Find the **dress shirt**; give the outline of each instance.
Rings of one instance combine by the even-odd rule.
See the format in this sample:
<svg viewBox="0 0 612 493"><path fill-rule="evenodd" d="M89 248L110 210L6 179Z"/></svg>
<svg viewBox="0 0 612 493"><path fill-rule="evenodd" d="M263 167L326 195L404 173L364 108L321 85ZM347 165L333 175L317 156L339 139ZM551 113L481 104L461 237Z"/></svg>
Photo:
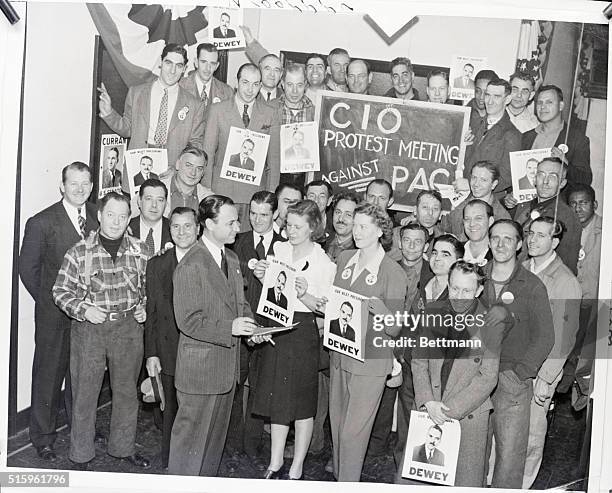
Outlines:
<svg viewBox="0 0 612 493"><path fill-rule="evenodd" d="M67 200L63 198L62 203L68 215L70 220L78 234L81 235L81 231L78 220L78 216L79 216L77 208L71 204L66 201ZM86 220L86 206L84 203L81 207L81 216Z"/></svg>
<svg viewBox="0 0 612 493"><path fill-rule="evenodd" d="M247 113L249 115L249 119L252 119L252 113L253 109L254 101L248 104L244 102L236 95L235 98L235 102L237 106L241 119L244 111L244 106L246 105L248 106Z"/></svg>
<svg viewBox="0 0 612 493"><path fill-rule="evenodd" d="M542 124L538 125L535 129L536 134L537 134L532 146L532 149L548 148L552 148L555 144L563 127L563 123L561 120L561 125L555 128L549 129L546 132Z"/></svg>
<svg viewBox="0 0 612 493"><path fill-rule="evenodd" d="M464 261L481 266L485 265L487 262L485 258L489 250L489 247L485 248L476 258L472 253L471 248L471 241L467 241L464 245L464 251L465 251L463 259Z"/></svg>
<svg viewBox="0 0 612 493"><path fill-rule="evenodd" d="M263 240L264 250L266 253L268 252L273 239L274 231L273 227L267 232L262 234L253 231L253 245L255 249L260 242L260 236L263 236Z"/></svg>
<svg viewBox="0 0 612 493"><path fill-rule="evenodd" d="M155 251L151 253L157 252L164 246L161 244L162 232L162 218L153 226L153 238ZM140 217L140 237L139 239L145 242L151 228L152 227L144 223L142 215Z"/></svg>
<svg viewBox="0 0 612 493"><path fill-rule="evenodd" d="M278 88L276 87L271 91L263 87L262 88L260 92L262 96L262 98L266 101L271 101L277 98L278 92ZM269 93L269 98L268 96Z"/></svg>
<svg viewBox="0 0 612 493"><path fill-rule="evenodd" d="M285 228L281 229L279 225L275 222L273 224L273 231L281 236L285 239L289 238L287 236L286 230Z"/></svg>
<svg viewBox="0 0 612 493"><path fill-rule="evenodd" d="M537 275L552 263L556 257L557 256L555 252L553 251L551 256L546 260L539 266L535 266L535 259L533 258L530 259L529 268L532 273Z"/></svg>
<svg viewBox="0 0 612 493"><path fill-rule="evenodd" d="M222 249L216 245L203 234L201 238L203 243L209 251L213 257L217 265L221 268L222 254ZM225 252L223 251L223 252L225 256Z"/></svg>
<svg viewBox="0 0 612 493"><path fill-rule="evenodd" d="M158 78L151 86L149 122L149 129L147 141L150 145L155 143L155 134L157 126L161 103L163 96L164 88ZM172 86L168 87L168 105L167 118L166 135L176 105L179 89L179 84L175 84Z"/></svg>

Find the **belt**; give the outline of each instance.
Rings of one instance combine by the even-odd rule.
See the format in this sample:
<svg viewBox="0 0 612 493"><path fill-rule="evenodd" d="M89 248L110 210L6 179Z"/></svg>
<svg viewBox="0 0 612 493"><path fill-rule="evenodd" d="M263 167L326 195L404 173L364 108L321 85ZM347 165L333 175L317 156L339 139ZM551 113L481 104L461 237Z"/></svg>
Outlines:
<svg viewBox="0 0 612 493"><path fill-rule="evenodd" d="M130 309L122 312L107 312L109 322L110 321L116 321L121 319L126 318L134 312L134 309Z"/></svg>

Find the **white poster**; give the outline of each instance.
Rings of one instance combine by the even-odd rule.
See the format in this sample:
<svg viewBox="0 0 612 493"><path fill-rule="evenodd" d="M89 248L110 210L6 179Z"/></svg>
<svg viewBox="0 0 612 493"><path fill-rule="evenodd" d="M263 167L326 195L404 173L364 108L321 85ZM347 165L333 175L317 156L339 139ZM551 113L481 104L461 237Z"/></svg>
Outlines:
<svg viewBox="0 0 612 493"><path fill-rule="evenodd" d="M541 149L537 149L509 152L511 172L513 196L519 203L529 201L537 196L536 189L536 176L538 163L543 159L551 156L551 148L545 148Z"/></svg>
<svg viewBox="0 0 612 493"><path fill-rule="evenodd" d="M427 412L423 412L412 410L411 412L402 473L402 477L430 483L449 485L454 485L461 435L460 423L456 420L448 421L438 426L432 421Z"/></svg>
<svg viewBox="0 0 612 493"><path fill-rule="evenodd" d="M253 185L259 185L261 181L262 176L269 144L270 136L266 134L252 131L247 129L235 127L231 127L224 157L221 173L221 177L230 180Z"/></svg>
<svg viewBox="0 0 612 493"><path fill-rule="evenodd" d="M133 196L139 193L140 187L147 179L159 179L160 174L168 169L168 164L167 149L157 148L147 148L143 149L136 149L125 151L125 160L129 181L130 191Z"/></svg>
<svg viewBox="0 0 612 493"><path fill-rule="evenodd" d="M281 162L280 169L281 173L292 173L316 171L320 171L319 151L318 126L316 122L303 122L299 123L282 125L280 133L281 151Z"/></svg>
<svg viewBox="0 0 612 493"><path fill-rule="evenodd" d="M243 33L239 26L243 25L243 9L230 9L219 7L208 7L208 27L210 35L210 42L220 50L242 48L246 46Z"/></svg>
<svg viewBox="0 0 612 493"><path fill-rule="evenodd" d="M294 308L297 297L295 289L295 284L296 272L294 268L272 256L268 256L266 259L270 264L265 273L262 290L257 309L257 314L264 316L285 326L290 326L293 320Z"/></svg>
<svg viewBox="0 0 612 493"><path fill-rule="evenodd" d="M102 134L101 139L98 180L98 198L101 198L108 193L112 191L120 192L122 183L122 172L126 147L126 139L116 134Z"/></svg>
<svg viewBox="0 0 612 493"><path fill-rule="evenodd" d="M449 83L451 91L450 95L450 99L469 101L474 97L475 89L475 76L481 70L487 68L487 58L455 55L452 59L449 79Z"/></svg>
<svg viewBox="0 0 612 493"><path fill-rule="evenodd" d="M364 312L368 298L333 285L330 294L330 298L326 305L324 325L324 346L332 350L364 362L363 349L362 326L367 323L367 313Z"/></svg>

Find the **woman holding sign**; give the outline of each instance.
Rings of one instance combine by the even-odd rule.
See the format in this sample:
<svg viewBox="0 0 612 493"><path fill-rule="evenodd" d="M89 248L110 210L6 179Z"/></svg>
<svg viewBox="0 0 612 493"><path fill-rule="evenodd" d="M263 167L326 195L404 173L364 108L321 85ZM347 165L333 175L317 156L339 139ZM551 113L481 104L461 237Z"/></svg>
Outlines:
<svg viewBox="0 0 612 493"><path fill-rule="evenodd" d="M374 205L363 203L356 208L354 217L353 236L358 249L341 252L338 258L338 266L334 282L335 286L369 298L365 303L369 314L361 320L368 321L361 324L361 346L364 362L334 351L330 351L330 407L329 411L332 435L334 472L338 481L360 481L362 467L371 431L385 386L387 376L392 370L393 354L390 346L376 344L376 340L386 340L399 334L400 326L394 323L382 327L381 316L402 310L407 287L407 278L402 268L385 253L384 247L389 248L392 243L392 222L384 210Z"/></svg>
<svg viewBox="0 0 612 493"><path fill-rule="evenodd" d="M284 450L290 423L295 420L295 445L293 461L289 473L289 479L301 479L303 464L311 440L314 416L316 412L318 391L319 337L314 313L320 303L320 298L327 295L332 283L336 268L318 243L314 242L323 235L322 218L315 201L305 200L288 207L286 227L289 242L278 242L274 244L274 257L292 266L298 273L295 282L296 299L293 323L299 323L296 328L274 336L275 346L267 345L262 351L253 405L253 413L271 417L271 458L265 479L277 479L284 476ZM262 281L269 264L266 260L259 260L254 269L255 276Z"/></svg>

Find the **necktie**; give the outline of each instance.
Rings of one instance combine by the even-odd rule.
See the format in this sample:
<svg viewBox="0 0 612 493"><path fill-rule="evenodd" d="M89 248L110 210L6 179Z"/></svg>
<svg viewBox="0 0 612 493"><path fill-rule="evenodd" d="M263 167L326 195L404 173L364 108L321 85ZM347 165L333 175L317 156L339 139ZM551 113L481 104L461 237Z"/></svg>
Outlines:
<svg viewBox="0 0 612 493"><path fill-rule="evenodd" d="M265 258L265 249L263 241L264 239L263 235L260 235L260 239L258 244L257 244L255 249L257 256L260 260Z"/></svg>
<svg viewBox="0 0 612 493"><path fill-rule="evenodd" d="M168 90L164 88L164 93L161 101L157 125L155 133L154 138L156 144L162 146L166 144L167 132L168 105Z"/></svg>
<svg viewBox="0 0 612 493"><path fill-rule="evenodd" d="M269 101L271 97L271 93L269 92L267 92L267 101Z"/></svg>
<svg viewBox="0 0 612 493"><path fill-rule="evenodd" d="M206 108L208 102L208 98L205 87L203 87L202 91L201 100L203 104L203 107Z"/></svg>
<svg viewBox="0 0 612 493"><path fill-rule="evenodd" d="M155 252L155 248L153 236L153 228L150 228L147 236L145 242L150 253L152 256Z"/></svg>
<svg viewBox="0 0 612 493"><path fill-rule="evenodd" d="M78 216L78 223L80 231L81 234L84 239L86 234L85 227L85 223L86 223L85 219L81 214L81 208L77 208Z"/></svg>
<svg viewBox="0 0 612 493"><path fill-rule="evenodd" d="M227 279L228 277L228 267L226 257L224 253L224 251L222 248L221 253L221 269L224 274Z"/></svg>
<svg viewBox="0 0 612 493"><path fill-rule="evenodd" d="M242 120L245 127L248 128L250 122L250 118L248 114L248 106L249 105L245 104L242 116Z"/></svg>

